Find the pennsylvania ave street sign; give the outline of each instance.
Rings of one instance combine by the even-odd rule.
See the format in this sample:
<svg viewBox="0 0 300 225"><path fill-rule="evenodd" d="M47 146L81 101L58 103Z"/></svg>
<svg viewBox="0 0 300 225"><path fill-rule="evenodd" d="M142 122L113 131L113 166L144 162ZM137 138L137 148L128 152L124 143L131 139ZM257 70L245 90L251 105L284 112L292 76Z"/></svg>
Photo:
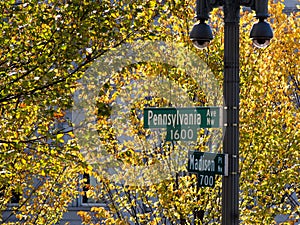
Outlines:
<svg viewBox="0 0 300 225"><path fill-rule="evenodd" d="M186 108L144 108L144 128L171 128L175 129L179 127L200 128L217 128L221 126L220 119L221 119L220 112L220 107L190 107Z"/></svg>
<svg viewBox="0 0 300 225"><path fill-rule="evenodd" d="M197 138L197 128L218 128L222 124L221 121L220 107L191 107L187 108L144 108L144 128L166 128L167 132L166 141L195 141Z"/></svg>

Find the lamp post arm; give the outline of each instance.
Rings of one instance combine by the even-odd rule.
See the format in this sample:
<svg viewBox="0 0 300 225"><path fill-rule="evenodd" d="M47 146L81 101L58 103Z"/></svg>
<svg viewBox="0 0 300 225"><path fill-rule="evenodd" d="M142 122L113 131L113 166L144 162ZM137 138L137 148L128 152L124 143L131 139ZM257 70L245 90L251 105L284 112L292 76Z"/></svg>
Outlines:
<svg viewBox="0 0 300 225"><path fill-rule="evenodd" d="M203 21L203 22L209 19L209 14L213 9L214 8L221 6L223 6L224 2L223 0L196 0L196 16L197 20Z"/></svg>
<svg viewBox="0 0 300 225"><path fill-rule="evenodd" d="M196 3L196 16L197 20L203 21L203 22L209 19L209 12L210 12L209 8L209 4L208 0L197 0Z"/></svg>

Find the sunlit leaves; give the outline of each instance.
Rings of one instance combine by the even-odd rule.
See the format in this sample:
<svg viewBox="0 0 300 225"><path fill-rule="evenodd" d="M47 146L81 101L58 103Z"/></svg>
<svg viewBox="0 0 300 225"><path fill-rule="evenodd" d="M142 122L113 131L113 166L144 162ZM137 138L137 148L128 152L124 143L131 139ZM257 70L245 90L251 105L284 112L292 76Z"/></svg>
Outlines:
<svg viewBox="0 0 300 225"><path fill-rule="evenodd" d="M246 44L242 45L241 54L248 57L242 57L241 74L242 87L241 92L241 153L243 158L243 162L241 166L242 177L241 186L244 198L242 205L242 218L245 224L251 224L252 219L254 224L258 221L270 224L273 223L275 216L279 214L291 214L291 220L294 220L295 215L292 209L288 202L283 196L292 195L292 191L288 193L288 187L293 187L293 191L299 190L299 170L297 166L299 159L299 132L297 131L299 126L299 101L296 99L299 94L299 89L295 85L299 80L299 70L298 66L299 56L298 52L299 46L299 37L298 39L299 26L295 25L300 21L293 15L286 15L281 12L283 5L279 3L273 4L270 8L271 16L270 20L275 36L268 48L264 50L249 48ZM248 42L247 36L244 40Z"/></svg>
<svg viewBox="0 0 300 225"><path fill-rule="evenodd" d="M145 187L135 187L114 183L95 173L84 163L72 130L68 110L72 104L72 94L78 85L77 81L92 62L109 50L123 43L138 40L155 40L174 41L195 51L187 37L193 22L195 1L100 1L74 0L68 1L52 0L47 2L31 0L15 6L15 1L0 1L0 44L0 210L5 210L16 192L21 194L20 204L14 208L18 218L29 224L53 224L58 222L67 206L78 194L78 174L89 173L98 179L99 188L91 189L87 193L91 198L104 199L108 208L94 207L90 212L80 213L84 223L90 224L92 219L98 220L103 219L106 224L125 224L132 223L163 224L167 221L175 223L192 223L194 211L201 210L205 213L203 224L219 223L221 215L221 178L214 189L196 187L196 177L182 173L171 176L161 182ZM288 15L282 14L283 4L270 4L269 11L271 15L269 20L274 30L274 38L268 48L260 50L253 48L248 34L255 19L253 12L241 11L240 60L241 100L240 107L241 203L241 221L245 224L272 224L277 214L289 214L292 220L296 220L300 209L290 205L287 199L290 194L299 193L299 123L299 81L299 39L299 13ZM123 90L130 82L139 80L143 77L156 79L169 78L186 92L195 105L207 105L207 98L191 77L184 69L153 62L145 62L122 69L101 89L97 100L98 134L108 153L128 165L152 165L161 160L166 160L172 153L171 145L158 146L147 152L138 152L135 148L135 141L142 141L151 135L151 131L144 129L140 112L144 106L168 106L170 102L158 96L148 99L142 99L134 103L128 120L132 125L129 134L137 137L132 141L118 142L115 131L109 118L113 109L112 104L123 91L132 92L130 88ZM223 9L214 9L209 20L215 37L208 49L198 53L218 79L222 82L223 60ZM204 131L200 129L197 150L206 151L209 138ZM121 129L119 135L125 134Z"/></svg>
<svg viewBox="0 0 300 225"><path fill-rule="evenodd" d="M71 129L70 116L66 112L72 105L72 95L77 81L91 61L100 56L110 49L126 41L130 42L132 39L147 37L151 30L150 26L162 5L154 1L138 1L133 4L129 1L114 2L108 1L62 1L58 0L48 1L39 1L34 0L15 5L15 1L5 1L0 3L1 16L0 53L0 101L1 107L0 130L1 134L0 143L1 147L0 168L1 211L6 209L14 192L20 193L21 197L19 205L15 207L13 212L18 212L17 217L28 224L51 224L57 223L66 209L67 205L77 194L79 174L90 171L85 166L77 145L72 139L74 135Z"/></svg>

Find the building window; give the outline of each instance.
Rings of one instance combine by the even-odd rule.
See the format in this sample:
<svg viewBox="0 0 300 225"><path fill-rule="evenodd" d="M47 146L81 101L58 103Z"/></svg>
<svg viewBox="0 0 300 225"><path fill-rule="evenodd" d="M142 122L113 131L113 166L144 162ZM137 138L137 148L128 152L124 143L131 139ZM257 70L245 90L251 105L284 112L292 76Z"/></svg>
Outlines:
<svg viewBox="0 0 300 225"><path fill-rule="evenodd" d="M18 204L20 201L21 194L13 190L11 192L11 196L9 202L9 204ZM5 185L0 191L0 202L2 202L1 198L2 200L3 198L3 200L9 196L6 195L8 195L7 191L5 187Z"/></svg>
<svg viewBox="0 0 300 225"><path fill-rule="evenodd" d="M83 178L85 181L83 188L84 195L82 197L82 203L83 205L88 204L102 204L104 203L103 199L102 201L98 195L99 191L99 183L96 178L93 177L88 174L84 174L83 177Z"/></svg>
<svg viewBox="0 0 300 225"><path fill-rule="evenodd" d="M14 191L13 190L11 201L10 199L10 203L14 204L18 204L20 201L20 197L21 197L20 193L18 193Z"/></svg>

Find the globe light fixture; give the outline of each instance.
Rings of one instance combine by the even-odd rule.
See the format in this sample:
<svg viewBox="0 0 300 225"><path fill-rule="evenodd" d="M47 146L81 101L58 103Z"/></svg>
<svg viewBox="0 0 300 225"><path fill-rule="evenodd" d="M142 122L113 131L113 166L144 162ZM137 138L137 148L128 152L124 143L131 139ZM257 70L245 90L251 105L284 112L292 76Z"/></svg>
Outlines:
<svg viewBox="0 0 300 225"><path fill-rule="evenodd" d="M202 20L194 25L192 30L190 33L190 38L196 48L201 49L206 48L209 44L210 42L213 38L212 32L210 26L208 25Z"/></svg>
<svg viewBox="0 0 300 225"><path fill-rule="evenodd" d="M254 24L251 30L250 34L250 38L252 39L254 47L263 48L267 47L270 43L270 41L273 37L273 32L271 27L269 23L265 22L264 20L260 20L260 21Z"/></svg>

